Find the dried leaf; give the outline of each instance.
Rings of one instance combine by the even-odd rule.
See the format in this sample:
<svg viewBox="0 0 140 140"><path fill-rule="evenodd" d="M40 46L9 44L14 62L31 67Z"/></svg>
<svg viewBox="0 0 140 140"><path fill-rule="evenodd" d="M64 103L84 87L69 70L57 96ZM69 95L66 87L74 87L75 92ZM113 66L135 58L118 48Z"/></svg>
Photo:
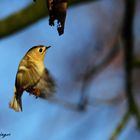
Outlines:
<svg viewBox="0 0 140 140"><path fill-rule="evenodd" d="M49 12L49 18L50 16L49 20L49 24L50 26L54 26L54 24L55 26L54 21L57 20L57 28L59 35L62 35L64 32L64 27L66 15L67 5L67 0L47 0L47 4Z"/></svg>

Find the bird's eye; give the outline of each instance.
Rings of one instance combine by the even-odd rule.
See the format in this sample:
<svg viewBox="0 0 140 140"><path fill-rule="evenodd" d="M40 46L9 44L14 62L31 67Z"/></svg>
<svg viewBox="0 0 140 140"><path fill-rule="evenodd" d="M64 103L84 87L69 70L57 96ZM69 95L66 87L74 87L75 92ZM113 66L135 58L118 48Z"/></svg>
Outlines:
<svg viewBox="0 0 140 140"><path fill-rule="evenodd" d="M43 50L41 47L39 50L40 54Z"/></svg>

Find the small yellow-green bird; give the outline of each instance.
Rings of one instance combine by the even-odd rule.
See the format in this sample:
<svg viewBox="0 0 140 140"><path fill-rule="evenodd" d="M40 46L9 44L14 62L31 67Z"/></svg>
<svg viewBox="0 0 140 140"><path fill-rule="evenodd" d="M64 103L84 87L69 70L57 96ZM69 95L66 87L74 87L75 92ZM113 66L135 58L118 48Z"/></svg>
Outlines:
<svg viewBox="0 0 140 140"><path fill-rule="evenodd" d="M39 46L35 46L30 49L29 50L23 58L20 63L18 69L16 76L15 84L14 95L10 103L9 104L10 108L11 108L18 112L21 111L22 111L22 101L21 96L22 98L23 91L26 91L36 96L36 97L47 98L51 96L55 91L55 83L53 79L46 68L45 67L44 62L44 58L47 51L50 46L47 47L42 45L37 45Z"/></svg>

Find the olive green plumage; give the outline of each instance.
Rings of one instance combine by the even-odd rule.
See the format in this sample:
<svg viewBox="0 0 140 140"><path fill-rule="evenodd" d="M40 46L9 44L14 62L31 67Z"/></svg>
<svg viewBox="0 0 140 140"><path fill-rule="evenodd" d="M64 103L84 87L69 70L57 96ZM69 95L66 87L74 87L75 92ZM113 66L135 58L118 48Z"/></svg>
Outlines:
<svg viewBox="0 0 140 140"><path fill-rule="evenodd" d="M44 58L47 51L49 47L46 47L42 45L38 45L40 46L35 46L30 49L29 50L23 58L20 63L18 69L16 77L15 84L14 95L12 100L9 105L10 107L11 108L18 112L21 111L22 111L22 101L21 96L22 98L23 91L26 91L36 96L36 97L47 98L51 96L52 96L55 91L55 83L53 79L48 71L45 67L44 62Z"/></svg>

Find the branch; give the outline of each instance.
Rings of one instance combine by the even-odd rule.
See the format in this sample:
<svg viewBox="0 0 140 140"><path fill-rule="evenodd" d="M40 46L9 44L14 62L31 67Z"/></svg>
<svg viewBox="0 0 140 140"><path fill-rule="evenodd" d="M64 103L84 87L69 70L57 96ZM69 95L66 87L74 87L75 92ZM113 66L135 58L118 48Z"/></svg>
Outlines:
<svg viewBox="0 0 140 140"><path fill-rule="evenodd" d="M121 121L118 126L112 134L112 135L109 140L116 140L119 135L124 128L128 122L130 117L130 111L128 110L124 115Z"/></svg>
<svg viewBox="0 0 140 140"><path fill-rule="evenodd" d="M132 77L133 61L133 47L134 43L133 32L133 20L135 8L135 0L125 0L126 6L126 11L124 21L122 36L123 37L125 53L125 67L126 73L125 77L126 81L126 95L128 99L128 105L129 109L133 116L134 114L135 118L136 116L137 122L138 127L140 127L140 116L139 111L137 107L136 103L133 96L132 89Z"/></svg>
<svg viewBox="0 0 140 140"><path fill-rule="evenodd" d="M47 9L46 0L37 0L36 3L33 3L28 6L20 11L17 12L9 16L2 20L0 20L0 38L2 38L6 37L23 29L45 17L48 16L48 11ZM70 0L69 5L70 6L80 3L89 1L93 1L91 0Z"/></svg>
<svg viewBox="0 0 140 140"><path fill-rule="evenodd" d="M133 62L133 67L136 68L140 68L140 59L135 59Z"/></svg>
<svg viewBox="0 0 140 140"><path fill-rule="evenodd" d="M83 81L83 85L82 86L80 100L78 105L80 110L82 110L86 109L86 106L88 103L87 95L86 90L92 78L93 81L93 77L94 78L100 74L113 60L118 54L120 50L120 48L118 38L117 38L114 43L116 44L111 48L109 52L101 62L95 66L94 66L85 72L84 74L80 75L80 79L79 77L78 79Z"/></svg>

